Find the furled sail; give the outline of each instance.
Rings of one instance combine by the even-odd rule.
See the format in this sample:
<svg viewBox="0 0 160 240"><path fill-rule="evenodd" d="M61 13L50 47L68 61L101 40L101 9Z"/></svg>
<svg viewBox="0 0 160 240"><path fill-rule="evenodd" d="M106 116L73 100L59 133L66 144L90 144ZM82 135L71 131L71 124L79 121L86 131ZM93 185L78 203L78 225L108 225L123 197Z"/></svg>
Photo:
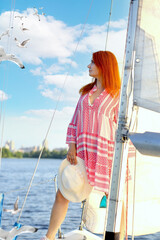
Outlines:
<svg viewBox="0 0 160 240"><path fill-rule="evenodd" d="M134 88L134 104L160 113L160 19L159 15L160 11L160 0L149 1L151 0L139 0L138 15L136 27L135 44L134 48L135 54L135 66L134 73L135 77Z"/></svg>

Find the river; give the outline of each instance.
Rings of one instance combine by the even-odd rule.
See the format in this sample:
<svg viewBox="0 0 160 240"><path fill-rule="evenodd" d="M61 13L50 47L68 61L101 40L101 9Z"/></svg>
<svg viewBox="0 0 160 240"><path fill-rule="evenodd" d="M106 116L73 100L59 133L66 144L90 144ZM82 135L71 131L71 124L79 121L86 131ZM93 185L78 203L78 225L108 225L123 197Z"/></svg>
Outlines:
<svg viewBox="0 0 160 240"><path fill-rule="evenodd" d="M19 240L32 239L39 239L46 233L49 221L52 206L55 196L55 184L53 180L57 172L62 160L54 159L41 159L38 166L34 179L21 216L20 221L21 225L30 225L38 228L38 232L34 233L23 234L18 237ZM27 191L28 186L34 171L38 159L2 159L0 175L0 191L5 194L4 201L4 208L10 209L13 208L13 204L19 195L19 207L21 208L25 198ZM77 229L80 223L81 213L80 203L70 203L68 212L65 220L61 227L63 234L74 229ZM2 220L2 228L8 231L13 227L14 223L18 220L19 214L15 215L11 215L11 214L3 211ZM155 234L141 237L134 237L138 240L142 239L149 240L151 239L156 240L160 239L160 233Z"/></svg>

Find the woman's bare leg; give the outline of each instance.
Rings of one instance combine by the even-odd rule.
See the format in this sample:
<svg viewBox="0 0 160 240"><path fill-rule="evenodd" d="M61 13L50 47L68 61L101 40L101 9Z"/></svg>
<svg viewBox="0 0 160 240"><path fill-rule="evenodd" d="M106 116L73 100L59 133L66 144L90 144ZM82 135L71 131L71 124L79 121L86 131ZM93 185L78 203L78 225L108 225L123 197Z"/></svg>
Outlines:
<svg viewBox="0 0 160 240"><path fill-rule="evenodd" d="M56 197L52 210L50 220L49 227L46 236L51 240L53 240L54 239L56 234L58 230L58 229L64 220L67 212L68 208L69 201L63 197L63 196L59 190L58 189L56 196Z"/></svg>

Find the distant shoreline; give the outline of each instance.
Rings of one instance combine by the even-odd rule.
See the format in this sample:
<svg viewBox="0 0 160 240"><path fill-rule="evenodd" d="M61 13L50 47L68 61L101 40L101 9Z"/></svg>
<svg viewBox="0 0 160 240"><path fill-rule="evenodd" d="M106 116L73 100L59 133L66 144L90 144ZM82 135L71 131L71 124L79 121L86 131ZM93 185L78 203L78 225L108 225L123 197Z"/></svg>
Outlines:
<svg viewBox="0 0 160 240"><path fill-rule="evenodd" d="M38 158L40 154L40 151L23 152L18 151L12 152L10 151L6 148L2 148L2 158ZM50 150L44 148L44 150L43 150L41 158L58 159L62 159L66 157L67 153L67 149L65 148L59 150L55 149L51 151L48 151Z"/></svg>

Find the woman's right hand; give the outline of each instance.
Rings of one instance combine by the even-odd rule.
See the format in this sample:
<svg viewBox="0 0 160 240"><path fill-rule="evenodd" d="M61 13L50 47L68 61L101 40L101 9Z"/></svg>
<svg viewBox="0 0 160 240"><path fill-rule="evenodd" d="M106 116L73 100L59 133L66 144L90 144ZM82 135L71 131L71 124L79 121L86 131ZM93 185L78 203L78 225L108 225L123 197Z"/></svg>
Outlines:
<svg viewBox="0 0 160 240"><path fill-rule="evenodd" d="M70 143L69 145L69 149L67 155L67 159L70 163L71 164L76 165L77 164L76 151L76 144L74 143Z"/></svg>

